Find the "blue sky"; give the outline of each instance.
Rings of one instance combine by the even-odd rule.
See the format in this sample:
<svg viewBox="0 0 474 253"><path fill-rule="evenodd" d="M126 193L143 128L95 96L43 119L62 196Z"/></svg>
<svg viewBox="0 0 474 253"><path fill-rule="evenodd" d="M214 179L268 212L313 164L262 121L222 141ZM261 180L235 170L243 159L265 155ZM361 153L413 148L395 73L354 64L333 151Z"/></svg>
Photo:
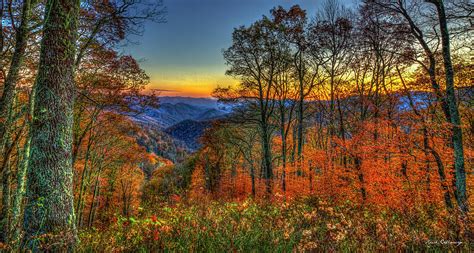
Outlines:
<svg viewBox="0 0 474 253"><path fill-rule="evenodd" d="M161 95L207 97L217 85L227 85L237 82L231 78L224 75L226 67L222 55L222 50L230 46L231 42L231 35L234 28L243 25L248 25L265 15L269 15L269 11L274 7L279 5L288 8L296 4L307 10L308 15L312 18L323 1L318 0L184 0L163 0L167 10L167 22L160 24L150 22L145 24L145 31L142 37L131 39L140 43L136 45L129 45L124 49L124 53L129 54L142 61L141 65L151 77L150 89L164 90ZM345 0L348 4L352 0Z"/></svg>

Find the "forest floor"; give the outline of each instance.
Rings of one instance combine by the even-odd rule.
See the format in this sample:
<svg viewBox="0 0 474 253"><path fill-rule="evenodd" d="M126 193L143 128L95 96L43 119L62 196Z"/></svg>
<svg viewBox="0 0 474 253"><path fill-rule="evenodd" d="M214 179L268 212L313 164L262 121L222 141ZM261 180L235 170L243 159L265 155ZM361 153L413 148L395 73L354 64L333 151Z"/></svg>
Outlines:
<svg viewBox="0 0 474 253"><path fill-rule="evenodd" d="M452 233L452 224L456 224L456 218L436 208L427 211L413 210L398 211L390 210L377 210L361 207L348 202L336 206L327 202L308 197L297 201L272 203L261 201L246 200L241 202L214 202L186 203L182 201L144 209L135 217L115 217L109 227L85 230L80 233L80 242L78 250L82 252L153 252L161 251L182 252L325 252L423 251L444 252L468 252L472 249L473 243ZM458 228L460 235L463 229Z"/></svg>

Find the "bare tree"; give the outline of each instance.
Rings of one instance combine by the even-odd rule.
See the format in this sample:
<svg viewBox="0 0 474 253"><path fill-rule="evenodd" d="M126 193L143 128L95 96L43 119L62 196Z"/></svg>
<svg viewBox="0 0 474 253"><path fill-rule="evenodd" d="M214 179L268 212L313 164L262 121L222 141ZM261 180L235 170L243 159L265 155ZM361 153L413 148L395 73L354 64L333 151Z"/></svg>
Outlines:
<svg viewBox="0 0 474 253"><path fill-rule="evenodd" d="M285 69L286 65L284 59L288 57L288 49L278 38L278 33L273 24L268 18L265 17L261 20L256 22L249 27L241 27L234 30L233 37L233 45L228 49L224 51L224 57L229 67L227 74L235 76L240 78L242 82L237 89L225 88L218 88L213 94L222 99L230 99L236 102L244 103L247 117L248 120L253 122L259 127L261 143L261 147L263 155L262 162L262 170L267 183L267 192L271 193L271 180L273 176L273 157L271 147L272 138L274 129L272 122L276 96L275 89L275 79L277 74Z"/></svg>
<svg viewBox="0 0 474 253"><path fill-rule="evenodd" d="M450 35L448 22L443 1L427 1L428 5L413 1L401 1L403 0L391 1L382 0L378 1L369 1L368 4L373 4L380 8L380 11L390 14L395 14L400 18L404 25L408 25L410 33L416 40L424 56L425 61L416 57L413 60L421 66L426 71L429 76L432 88L443 110L446 120L452 127L451 139L454 150L455 184L456 189L455 193L458 206L463 216L466 217L468 212L468 205L466 191L466 177L465 173L461 121L458 108L457 99L455 95L454 72L451 61ZM437 69L439 65L436 55L439 51L440 40L444 66L444 75L446 91L442 89L440 82L437 76ZM437 15L437 20L427 18L426 12L433 13L433 10L429 5L433 6Z"/></svg>

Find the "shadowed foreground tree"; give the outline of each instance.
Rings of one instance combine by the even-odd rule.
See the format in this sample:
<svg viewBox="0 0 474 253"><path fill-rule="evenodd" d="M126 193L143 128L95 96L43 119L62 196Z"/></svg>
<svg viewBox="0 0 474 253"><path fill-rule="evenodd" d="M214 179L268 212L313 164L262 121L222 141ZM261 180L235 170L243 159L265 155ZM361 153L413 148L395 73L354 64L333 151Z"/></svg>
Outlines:
<svg viewBox="0 0 474 253"><path fill-rule="evenodd" d="M39 69L36 81L36 87L35 108L33 118L30 162L28 170L28 176L26 197L28 202L25 209L24 222L25 235L24 242L24 247L36 251L42 248L39 242L51 245L48 250L58 251L65 250L72 250L76 236L76 229L74 225L73 194L73 171L71 158L74 94L74 69L75 43L77 35L77 24L80 2L79 0L49 0L46 5L44 30L42 40ZM40 241L38 236L43 236Z"/></svg>
<svg viewBox="0 0 474 253"><path fill-rule="evenodd" d="M459 111L455 94L454 75L450 50L450 40L444 4L442 0L428 0L427 2L434 4L436 7L438 16L441 35L443 59L445 71L446 91L447 102L451 117L452 131L452 139L454 151L454 163L456 179L456 189L458 205L464 215L468 214L468 203L466 193L466 175L464 165L464 151L462 139L462 135L461 120L459 115Z"/></svg>
<svg viewBox="0 0 474 253"><path fill-rule="evenodd" d="M451 41L448 23L448 16L452 15L451 22L451 27L456 28L453 24L455 20L462 27L472 27L472 22L460 19L464 12L463 7L471 9L469 4L453 1L449 3L456 7L457 14L454 15L446 13L444 0L430 0L424 1L425 5L417 1L398 1L394 2L383 0L376 1L368 1L367 4L374 4L381 8L381 12L386 11L388 16L398 16L407 24L410 29L411 36L415 38L428 63L415 59L427 73L430 79L432 89L443 110L446 122L451 125L450 141L453 148L453 159L455 178L454 182L455 190L455 195L459 209L464 217L468 216L469 208L468 200L466 190L466 173L464 155L464 147L462 133L462 121L459 115L458 100L455 95L456 89L454 80L455 74L453 67L451 53ZM444 72L439 75L436 69L441 67L441 61L436 58L437 54L442 55ZM418 18L427 17L424 11L437 17L432 19L420 19L425 22L418 21ZM432 41L438 41L433 47ZM468 17L473 14L469 13L465 15ZM444 78L445 83L442 82L440 78ZM418 11L413 13L410 9ZM433 28L434 33L430 32Z"/></svg>

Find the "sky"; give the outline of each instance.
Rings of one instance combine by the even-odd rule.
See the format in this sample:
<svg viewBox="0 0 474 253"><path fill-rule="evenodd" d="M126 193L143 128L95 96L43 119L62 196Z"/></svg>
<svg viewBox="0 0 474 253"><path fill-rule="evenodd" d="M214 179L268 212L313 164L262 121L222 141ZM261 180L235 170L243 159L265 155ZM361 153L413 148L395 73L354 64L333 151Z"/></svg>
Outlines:
<svg viewBox="0 0 474 253"><path fill-rule="evenodd" d="M143 36L131 38L139 44L131 44L124 48L124 54L130 54L140 61L142 67L150 77L149 89L158 90L161 96L175 96L210 97L212 90L218 86L228 86L236 83L239 81L225 75L226 67L222 54L222 50L228 48L231 44L231 36L234 28L244 25L248 25L259 19L264 15L269 16L272 8L279 5L287 8L297 4L307 11L308 16L313 17L323 0L164 0L164 4L167 8L166 23L157 23L149 22L145 24Z"/></svg>

